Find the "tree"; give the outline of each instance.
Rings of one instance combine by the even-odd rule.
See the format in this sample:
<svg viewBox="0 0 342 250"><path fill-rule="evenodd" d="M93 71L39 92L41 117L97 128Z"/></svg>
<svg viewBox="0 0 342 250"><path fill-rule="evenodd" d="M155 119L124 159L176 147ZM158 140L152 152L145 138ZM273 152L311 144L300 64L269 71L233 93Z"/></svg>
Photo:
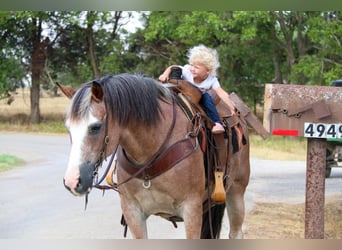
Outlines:
<svg viewBox="0 0 342 250"><path fill-rule="evenodd" d="M341 79L342 71L342 57L341 53L342 49L342 16L340 11L332 11L326 12L318 13L310 18L307 23L307 35L312 44L311 48L297 65L295 71L303 72L309 79L307 83L310 84L330 85L333 80Z"/></svg>
<svg viewBox="0 0 342 250"><path fill-rule="evenodd" d="M23 58L22 62L28 67L28 72L31 76L31 86L30 105L31 103L30 120L33 123L39 123L41 118L40 113L39 101L40 91L40 85L44 74L46 62L48 56L47 51L49 46L54 42L55 38L59 36L59 30L62 28L58 18L65 17L56 12L44 12L25 11L21 12L2 13L5 18L1 21L2 41L12 45L11 49L17 57L21 57Z"/></svg>
<svg viewBox="0 0 342 250"><path fill-rule="evenodd" d="M144 41L140 42L144 57L143 63L150 74L157 76L168 64L183 64L187 61L186 54L188 48L200 43L217 49L219 53L221 66L219 72L220 83L229 91L235 91L252 106L256 102L263 102L264 83L287 83L325 85L330 84L331 80L341 78L341 52L342 35L341 15L340 11L329 12L311 11L221 11L213 12L193 11L191 12L154 12L145 17L146 27L141 33Z"/></svg>
<svg viewBox="0 0 342 250"><path fill-rule="evenodd" d="M144 57L144 64L150 74L157 77L168 65L175 64L185 64L187 61L187 50L191 47L201 43L217 49L219 53L221 66L219 70L219 79L224 88L230 91L234 91L244 95L245 99L250 99L251 104L254 104L255 100L261 100L263 91L261 83L269 80L272 70L272 54L268 52L271 45L269 41L265 42L259 38L265 36L257 28L260 22L260 17L263 17L262 13L236 12L227 11L223 12L212 12L194 11L192 12L152 12L146 19L146 28L142 31L144 39L141 43ZM254 19L251 26L251 19Z"/></svg>
<svg viewBox="0 0 342 250"><path fill-rule="evenodd" d="M39 123L41 118L39 105L40 95L40 88L47 77L51 80L60 78L75 80L78 84L81 79L97 78L102 75L101 69L107 67L100 64L108 54L114 54L113 49L121 46L114 46L110 47L106 44L114 45L116 38L120 43L119 31L122 25L122 12L97 12L93 11L85 12L48 12L20 11L18 12L0 12L0 31L2 36L1 43L11 45L3 49L1 53L5 53L7 57L12 54L8 59L13 63L19 61L15 58L23 58L21 63L26 65L27 73L31 75L30 96L31 105L30 118L30 123Z"/></svg>
<svg viewBox="0 0 342 250"><path fill-rule="evenodd" d="M14 49L15 45L14 43L10 43L7 39L0 39L0 47L2 48L0 52L0 100L4 98L10 98L7 103L9 103L13 100L9 92L14 90L18 87L23 85L23 81L25 77L25 69L20 59L21 57L20 55L16 54ZM0 12L0 27L4 26L10 17L10 14L6 12ZM0 33L1 37L6 38L5 34L5 30L0 29Z"/></svg>
<svg viewBox="0 0 342 250"><path fill-rule="evenodd" d="M124 62L126 58L123 54L125 44L122 40L121 34L126 32L123 28L124 24L129 21L130 13L119 11L102 12L94 11L81 11L75 16L78 20L72 20L66 25L62 34L56 42L54 47L50 50L50 65L53 70L57 74L56 78L63 82L76 86L82 82L99 77L106 74L122 72L125 67Z"/></svg>

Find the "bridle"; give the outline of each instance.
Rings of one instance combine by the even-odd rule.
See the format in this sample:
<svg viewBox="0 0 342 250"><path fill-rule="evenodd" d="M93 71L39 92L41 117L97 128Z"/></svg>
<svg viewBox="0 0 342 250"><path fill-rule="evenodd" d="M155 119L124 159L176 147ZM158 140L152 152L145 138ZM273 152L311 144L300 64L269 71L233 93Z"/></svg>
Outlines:
<svg viewBox="0 0 342 250"><path fill-rule="evenodd" d="M115 186L103 185L101 184L110 170L112 164L118 147L114 151L101 178L98 180L98 171L101 166L103 162L107 157L106 152L109 141L108 130L108 116L105 117L105 134L104 139L103 146L100 152L97 160L95 164L95 168L93 174L93 187L104 191L110 189L117 191L119 186L131 180L137 176L141 173L148 167L156 161L161 154L166 148L166 145L170 137L175 125L177 112L176 105L174 100L172 100L173 114L172 121L167 134L163 142L157 151L149 160L142 164L139 164L140 168L134 175L132 175L125 180L119 183L115 183Z"/></svg>

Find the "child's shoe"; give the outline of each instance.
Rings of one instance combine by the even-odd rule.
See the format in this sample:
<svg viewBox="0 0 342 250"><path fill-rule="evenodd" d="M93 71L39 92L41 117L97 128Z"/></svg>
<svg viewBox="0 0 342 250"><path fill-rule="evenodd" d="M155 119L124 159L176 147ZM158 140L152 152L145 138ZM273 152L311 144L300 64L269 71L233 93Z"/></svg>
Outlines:
<svg viewBox="0 0 342 250"><path fill-rule="evenodd" d="M215 134L220 134L224 132L225 130L224 128L220 123L216 122L212 129L212 133Z"/></svg>

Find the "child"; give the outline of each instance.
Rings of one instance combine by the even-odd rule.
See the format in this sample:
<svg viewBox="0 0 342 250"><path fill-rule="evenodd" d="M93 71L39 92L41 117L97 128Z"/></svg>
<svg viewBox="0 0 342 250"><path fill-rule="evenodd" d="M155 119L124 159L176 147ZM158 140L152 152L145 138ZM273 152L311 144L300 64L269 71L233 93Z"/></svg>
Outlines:
<svg viewBox="0 0 342 250"><path fill-rule="evenodd" d="M235 114L235 109L231 100L230 99L228 94L222 89L218 80L216 76L216 71L219 66L218 54L216 50L209 48L203 45L199 45L190 49L188 55L189 60L189 64L183 66L179 66L182 70L182 78L187 81L198 87L203 92L200 102L201 105L208 116L215 124L212 129L213 134L219 134L224 132L224 128L220 119L214 103L211 96L205 91L210 89L214 89L223 102L227 104L231 110L232 115ZM171 72L171 68L176 66L169 66L159 78L160 82L167 82L169 76Z"/></svg>

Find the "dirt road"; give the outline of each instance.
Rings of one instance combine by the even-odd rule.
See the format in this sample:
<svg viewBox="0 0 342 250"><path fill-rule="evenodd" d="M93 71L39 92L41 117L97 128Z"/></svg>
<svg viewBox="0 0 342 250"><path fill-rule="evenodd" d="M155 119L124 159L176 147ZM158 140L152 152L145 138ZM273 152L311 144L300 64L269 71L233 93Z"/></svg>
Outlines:
<svg viewBox="0 0 342 250"><path fill-rule="evenodd" d="M62 183L62 178L67 165L70 144L68 136L25 134L0 133L0 154L7 153L18 156L26 161L25 165L0 174L0 238L28 238L32 239L89 238L105 239L110 238L123 239L123 228L120 224L121 212L118 194L113 191L107 191L103 197L101 192L95 189L90 193L88 207L84 211L84 198L72 196L64 187ZM270 161L251 158L252 173L246 196L247 209L250 210L256 201L267 202L278 202L301 203L305 202L305 175L306 167L305 162L281 161ZM184 231L183 224L179 223L176 230L171 223L157 217L153 217L148 220L149 238L184 238ZM326 180L326 197L334 196L342 198L342 169L333 169L331 178ZM225 218L222 235L225 239L228 231L227 219Z"/></svg>

